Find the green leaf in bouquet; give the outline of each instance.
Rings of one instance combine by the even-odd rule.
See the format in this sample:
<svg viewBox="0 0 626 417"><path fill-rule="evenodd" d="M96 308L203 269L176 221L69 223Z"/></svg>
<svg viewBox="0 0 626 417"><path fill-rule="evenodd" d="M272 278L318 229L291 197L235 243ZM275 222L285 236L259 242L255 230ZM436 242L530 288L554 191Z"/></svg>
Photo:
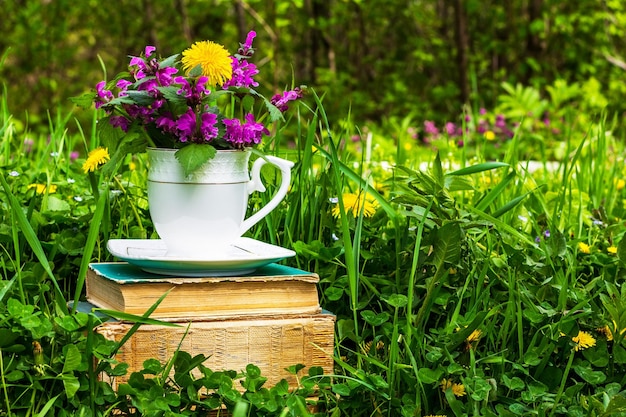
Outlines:
<svg viewBox="0 0 626 417"><path fill-rule="evenodd" d="M195 171L215 156L216 150L213 146L206 144L190 144L178 150L175 155L177 160L180 162L185 176L189 176Z"/></svg>
<svg viewBox="0 0 626 417"><path fill-rule="evenodd" d="M101 171L102 175L107 176L112 175L116 170L119 165L129 153L138 153L143 152L148 144L145 136L138 131L131 130L127 133L122 133L116 149L115 147L113 153L109 147L110 159L102 168Z"/></svg>
<svg viewBox="0 0 626 417"><path fill-rule="evenodd" d="M174 66L177 62L178 58L180 54L174 54L160 61L159 66L161 68Z"/></svg>
<svg viewBox="0 0 626 417"><path fill-rule="evenodd" d="M188 110L187 99L184 95L179 94L178 91L180 91L180 87L176 86L166 86L164 87L159 87L158 89L163 95L169 104L169 110L175 115L179 115L184 113Z"/></svg>
<svg viewBox="0 0 626 417"><path fill-rule="evenodd" d="M88 92L79 96L73 97L70 98L70 102L71 101L76 105L82 108L86 109L90 109L94 104L94 102L97 96L95 92Z"/></svg>
<svg viewBox="0 0 626 417"><path fill-rule="evenodd" d="M152 104L155 100L153 96L147 91L128 90L126 93L127 97L131 99L133 104L136 104L140 106L148 106Z"/></svg>
<svg viewBox="0 0 626 417"><path fill-rule="evenodd" d="M241 101L241 105L244 112L251 113L254 109L254 105L255 101L253 97L249 95L245 95Z"/></svg>
<svg viewBox="0 0 626 417"><path fill-rule="evenodd" d="M190 77L198 77L202 75L202 66L200 65L195 66L195 67L188 71L187 75Z"/></svg>
<svg viewBox="0 0 626 417"><path fill-rule="evenodd" d="M110 116L101 119L98 121L96 129L100 142L103 147L107 148L110 154L114 153L116 150L120 141L124 135L124 132L120 129L110 124Z"/></svg>
<svg viewBox="0 0 626 417"><path fill-rule="evenodd" d="M280 120L284 120L282 112L268 100L268 99L252 89L249 89L251 94L261 98L264 102L270 118L270 122L274 122Z"/></svg>

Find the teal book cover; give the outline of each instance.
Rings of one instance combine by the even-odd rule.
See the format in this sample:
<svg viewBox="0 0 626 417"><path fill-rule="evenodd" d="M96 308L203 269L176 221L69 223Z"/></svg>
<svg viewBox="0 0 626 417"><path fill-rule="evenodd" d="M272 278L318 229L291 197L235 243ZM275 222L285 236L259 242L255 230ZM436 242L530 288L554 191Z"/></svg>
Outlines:
<svg viewBox="0 0 626 417"><path fill-rule="evenodd" d="M312 278L318 279L317 274L301 270L296 268L274 263L263 266L251 273L242 276L232 277L210 277L206 278L190 277L179 277L171 275L160 275L144 271L139 267L126 262L106 262L102 263L92 263L88 266L99 275L108 279L122 284L126 283L143 282L157 282L170 281L173 279L177 279L193 281L206 280L219 281L246 278L263 278L267 277L282 278L294 277L299 279Z"/></svg>

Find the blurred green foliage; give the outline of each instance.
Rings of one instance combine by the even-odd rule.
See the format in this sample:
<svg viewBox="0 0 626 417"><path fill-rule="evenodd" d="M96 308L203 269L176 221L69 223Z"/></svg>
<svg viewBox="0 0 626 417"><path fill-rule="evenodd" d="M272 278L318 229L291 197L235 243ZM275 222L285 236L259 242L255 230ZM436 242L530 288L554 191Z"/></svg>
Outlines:
<svg viewBox="0 0 626 417"><path fill-rule="evenodd" d="M210 39L230 46L243 40L248 29L256 30L261 84L279 90L293 81L311 86L325 95L324 104L331 120L339 118L350 107L355 120L377 122L387 117L412 115L439 122L459 113L463 104L493 108L502 92L502 83L528 85L545 94L545 88L560 79L569 84L597 81L597 90L610 99L610 103L597 103L621 114L626 108L626 86L622 83L625 67L626 4L618 0L565 2L558 0L427 0L423 1L375 0L294 0L289 2L272 0L118 0L106 6L95 0L3 0L3 17L0 21L0 51L6 58L0 70L12 114L32 130L46 126L45 110L72 109L68 98L85 92L105 77L104 68L110 75L123 70L129 55L138 55L146 44L156 45L163 54L177 53L194 41ZM469 95L463 96L463 84L469 85ZM274 62L288 62L293 66L276 66Z"/></svg>

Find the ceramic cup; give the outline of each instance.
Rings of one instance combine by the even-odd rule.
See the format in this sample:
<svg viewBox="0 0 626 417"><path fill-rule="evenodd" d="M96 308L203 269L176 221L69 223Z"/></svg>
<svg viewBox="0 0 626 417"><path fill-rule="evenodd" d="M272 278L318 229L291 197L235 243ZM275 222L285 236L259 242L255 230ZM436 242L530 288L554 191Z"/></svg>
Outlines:
<svg viewBox="0 0 626 417"><path fill-rule="evenodd" d="M256 159L249 173L248 166L250 151L218 151L216 156L198 171L187 177L183 174L180 164L174 156L176 150L171 149L151 148L148 152L150 166L148 176L148 197L150 213L155 229L168 248L167 256L189 259L209 259L220 256L228 251L229 246L278 206L285 196L289 187L293 162L271 156ZM281 185L268 203L247 219L245 217L248 205L248 196L254 192L266 192L260 174L262 167L268 163L281 171Z"/></svg>

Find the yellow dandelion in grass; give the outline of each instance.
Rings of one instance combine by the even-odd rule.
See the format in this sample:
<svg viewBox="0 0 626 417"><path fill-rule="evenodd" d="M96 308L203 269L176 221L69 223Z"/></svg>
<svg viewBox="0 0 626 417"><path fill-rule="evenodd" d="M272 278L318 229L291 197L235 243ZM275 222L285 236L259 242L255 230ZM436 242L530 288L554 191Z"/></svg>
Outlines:
<svg viewBox="0 0 626 417"><path fill-rule="evenodd" d="M99 165L103 164L110 160L110 156L107 148L99 147L89 152L88 157L82 167L84 173L93 172L97 169Z"/></svg>
<svg viewBox="0 0 626 417"><path fill-rule="evenodd" d="M476 342L480 339L482 335L482 331L480 329L476 329L466 338L466 342L468 343L472 343Z"/></svg>
<svg viewBox="0 0 626 417"><path fill-rule="evenodd" d="M576 352L577 351L592 347L596 345L596 340L590 333L583 331L579 331L578 335L572 338L572 341L576 344L574 348Z"/></svg>
<svg viewBox="0 0 626 417"><path fill-rule="evenodd" d="M490 130L486 130L483 135L485 139L491 141L495 140L496 136L494 132Z"/></svg>
<svg viewBox="0 0 626 417"><path fill-rule="evenodd" d="M452 390L453 394L457 397L461 397L466 395L466 393L465 388L463 384L454 383L451 381L444 378L442 380L440 384L441 388L444 392L449 388Z"/></svg>
<svg viewBox="0 0 626 417"><path fill-rule="evenodd" d="M617 254L617 247L615 246L611 246L607 248L607 252L610 254Z"/></svg>
<svg viewBox="0 0 626 417"><path fill-rule="evenodd" d="M378 204L374 198L370 196L365 196L363 192L358 194L350 193L342 194L343 207L347 214L351 212L354 217L359 216L362 209L364 217L371 217L375 214ZM339 205L336 205L332 210L332 215L335 217L339 217L341 213L341 209Z"/></svg>
<svg viewBox="0 0 626 417"><path fill-rule="evenodd" d="M622 337L626 332L626 328L624 328L620 330L615 320L613 320L612 323L613 324L612 328L608 325L603 326L605 327L599 328L597 330L598 332L606 337L607 341L613 341L614 339L614 334L618 334Z"/></svg>
<svg viewBox="0 0 626 417"><path fill-rule="evenodd" d="M586 254L590 254L591 250L591 247L587 244L583 242L579 242L578 244L578 248L579 252Z"/></svg>
<svg viewBox="0 0 626 417"><path fill-rule="evenodd" d="M624 189L625 186L626 188L626 180L620 178L615 180L615 184L616 188L618 191Z"/></svg>
<svg viewBox="0 0 626 417"><path fill-rule="evenodd" d="M49 189L46 188L48 187L44 184L34 183L36 184L30 184L27 189L35 189L35 193L38 194L43 194L47 192L49 193L47 194L55 193L57 189L57 186L53 184L50 185Z"/></svg>
<svg viewBox="0 0 626 417"><path fill-rule="evenodd" d="M605 336L608 342L613 340L613 333L608 325L603 326L603 327L596 329L598 333L599 333Z"/></svg>
<svg viewBox="0 0 626 417"><path fill-rule="evenodd" d="M183 69L188 73L197 66L200 66L202 70L202 75L208 77L210 85L222 85L232 77L231 57L228 51L221 45L211 41L201 41L195 43L189 48L182 52L182 59Z"/></svg>

